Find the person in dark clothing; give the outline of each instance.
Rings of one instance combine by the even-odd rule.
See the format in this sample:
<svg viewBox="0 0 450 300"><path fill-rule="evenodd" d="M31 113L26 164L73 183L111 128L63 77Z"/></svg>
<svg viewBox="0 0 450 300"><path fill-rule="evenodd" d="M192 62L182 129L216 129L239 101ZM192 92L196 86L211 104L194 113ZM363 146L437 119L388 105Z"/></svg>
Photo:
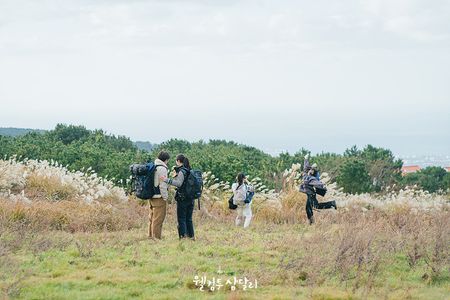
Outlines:
<svg viewBox="0 0 450 300"><path fill-rule="evenodd" d="M320 177L317 169L317 165L314 164L313 166L310 165L308 160L309 156L305 156L304 167L304 171L303 182L300 186L300 192L306 193L307 197L306 208L306 213L310 224L314 223L313 209L328 209L333 208L337 209L336 203L335 201L323 202L319 203L316 196L317 192L317 189L325 189L324 184L320 181Z"/></svg>
<svg viewBox="0 0 450 300"><path fill-rule="evenodd" d="M184 190L185 186L185 180L188 176L191 170L190 164L188 158L183 155L184 154L179 154L176 158L175 177L171 178L161 177L161 179L168 184L177 187L176 192L175 199L177 202L177 209L178 231L180 239L188 237L193 240L195 239L194 234L194 228L192 218L194 207L194 203L195 199L188 199L186 195Z"/></svg>

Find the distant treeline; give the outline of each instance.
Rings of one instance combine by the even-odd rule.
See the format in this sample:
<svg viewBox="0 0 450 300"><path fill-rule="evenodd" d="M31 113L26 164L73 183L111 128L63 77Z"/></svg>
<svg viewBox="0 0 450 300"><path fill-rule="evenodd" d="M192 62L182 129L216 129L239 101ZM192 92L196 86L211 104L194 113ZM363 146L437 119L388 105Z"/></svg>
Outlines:
<svg viewBox="0 0 450 300"><path fill-rule="evenodd" d="M15 137L24 135L28 133L32 133L33 132L42 134L43 133L47 132L46 130L38 129L12 128L14 127L0 127L0 135L6 136L10 136ZM151 151L158 145L145 141L136 141L134 143L138 149L142 150Z"/></svg>
<svg viewBox="0 0 450 300"><path fill-rule="evenodd" d="M7 158L16 155L20 158L55 160L72 170L91 169L123 186L129 176L129 164L153 160L159 151L164 149L172 155L171 165L176 154L183 153L189 157L193 166L204 171L210 171L220 180L232 182L238 172L243 172L253 177L260 177L269 188L280 189L282 185L282 173L296 163L303 163L304 156L310 152L303 148L294 154L284 153L274 157L256 148L221 140L200 141L192 143L184 140L172 139L159 145L145 145L149 151L143 150L144 146L140 145L141 150L127 137L108 134L101 130L89 130L82 126L58 124L54 130L39 132L32 131L23 135L13 136L0 135L0 155ZM450 175L441 167L428 167L416 173L401 177L402 161L395 158L390 150L367 145L364 149L350 148L342 154L322 153L311 157L311 162L317 163L321 172L327 172L333 180L348 193L383 192L388 186L398 189L408 185L416 185L431 192L450 189Z"/></svg>
<svg viewBox="0 0 450 300"><path fill-rule="evenodd" d="M46 130L34 129L17 128L7 127L0 127L0 135L8 136L12 136L14 137L24 135L31 132L42 133L46 132L44 131Z"/></svg>

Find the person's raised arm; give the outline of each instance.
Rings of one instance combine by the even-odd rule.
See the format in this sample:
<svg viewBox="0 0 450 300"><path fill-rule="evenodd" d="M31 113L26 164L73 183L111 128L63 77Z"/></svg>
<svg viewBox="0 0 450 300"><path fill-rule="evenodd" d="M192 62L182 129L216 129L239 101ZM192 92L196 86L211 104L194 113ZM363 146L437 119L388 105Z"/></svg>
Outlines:
<svg viewBox="0 0 450 300"><path fill-rule="evenodd" d="M311 166L309 160L310 155L308 154L307 153L304 157L304 164L303 171L306 172L310 170L311 168Z"/></svg>
<svg viewBox="0 0 450 300"><path fill-rule="evenodd" d="M162 180L166 183L170 185L172 185L179 188L181 187L184 181L184 174L181 170L177 173L179 174L174 178L173 179L165 177L161 177L161 181Z"/></svg>

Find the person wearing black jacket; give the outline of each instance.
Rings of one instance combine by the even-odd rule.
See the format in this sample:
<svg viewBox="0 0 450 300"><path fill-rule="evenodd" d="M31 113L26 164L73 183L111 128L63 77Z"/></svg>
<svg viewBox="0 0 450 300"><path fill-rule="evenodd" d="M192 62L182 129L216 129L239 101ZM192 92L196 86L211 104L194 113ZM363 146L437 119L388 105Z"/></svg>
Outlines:
<svg viewBox="0 0 450 300"><path fill-rule="evenodd" d="M310 225L314 224L313 208L320 209L328 209L333 208L337 209L336 201L323 202L319 203L316 196L318 189L325 190L324 184L320 181L318 171L316 165L310 166L308 159L310 157L305 156L303 182L300 186L300 192L306 193L307 197L306 208L306 212Z"/></svg>
<svg viewBox="0 0 450 300"><path fill-rule="evenodd" d="M176 158L175 177L171 178L161 177L161 180L168 184L177 187L176 192L175 199L177 202L177 209L178 231L180 239L188 237L193 240L195 239L194 234L194 228L192 218L194 207L194 203L195 199L188 199L185 193L185 180L188 176L191 168L188 158L183 155L184 154L179 154Z"/></svg>

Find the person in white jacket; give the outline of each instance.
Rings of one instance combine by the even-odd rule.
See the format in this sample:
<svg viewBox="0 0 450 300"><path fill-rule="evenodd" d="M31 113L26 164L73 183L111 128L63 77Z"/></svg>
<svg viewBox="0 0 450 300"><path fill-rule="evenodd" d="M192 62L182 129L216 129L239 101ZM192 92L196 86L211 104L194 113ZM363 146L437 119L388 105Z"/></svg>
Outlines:
<svg viewBox="0 0 450 300"><path fill-rule="evenodd" d="M246 177L243 173L239 173L237 177L237 182L232 184L233 198L233 202L237 207L237 216L235 220L236 227L240 225L242 219L244 219L244 228L249 227L252 217L251 204L251 199L254 193L254 189L252 185L250 185Z"/></svg>
<svg viewBox="0 0 450 300"><path fill-rule="evenodd" d="M156 193L149 202L149 216L148 233L148 237L152 239L161 239L162 230L162 226L166 216L166 211L168 196L168 184L160 179L160 177L167 177L168 171L167 164L171 156L166 151L161 151L159 154L157 159L155 160L156 170L154 177L154 185L160 193Z"/></svg>

